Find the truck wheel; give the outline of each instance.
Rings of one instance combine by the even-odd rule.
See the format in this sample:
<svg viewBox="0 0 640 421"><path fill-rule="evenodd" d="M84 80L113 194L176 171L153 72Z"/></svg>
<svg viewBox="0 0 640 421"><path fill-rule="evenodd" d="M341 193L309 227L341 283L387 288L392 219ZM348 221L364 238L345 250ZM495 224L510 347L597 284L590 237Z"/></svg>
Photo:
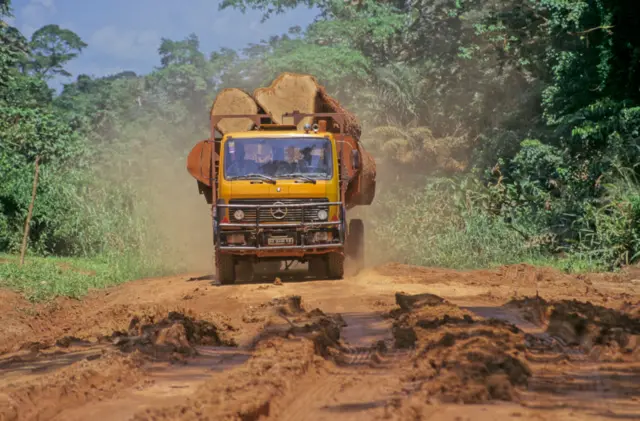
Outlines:
<svg viewBox="0 0 640 421"><path fill-rule="evenodd" d="M329 279L342 279L344 275L344 254L336 252L328 253L327 260L327 270Z"/></svg>
<svg viewBox="0 0 640 421"><path fill-rule="evenodd" d="M361 219L354 219L350 221L347 239L347 255L352 262L354 275L358 273L364 268L364 257L365 239L364 224Z"/></svg>
<svg viewBox="0 0 640 421"><path fill-rule="evenodd" d="M309 274L314 277L321 278L327 276L327 263L325 259L321 257L314 257L309 260L308 266L309 268Z"/></svg>
<svg viewBox="0 0 640 421"><path fill-rule="evenodd" d="M216 257L216 278L220 284L227 285L235 283L236 275L235 264L235 260L233 255L224 254L218 253Z"/></svg>
<svg viewBox="0 0 640 421"><path fill-rule="evenodd" d="M254 264L250 261L245 260L238 262L236 269L236 278L246 282L251 282L254 277Z"/></svg>

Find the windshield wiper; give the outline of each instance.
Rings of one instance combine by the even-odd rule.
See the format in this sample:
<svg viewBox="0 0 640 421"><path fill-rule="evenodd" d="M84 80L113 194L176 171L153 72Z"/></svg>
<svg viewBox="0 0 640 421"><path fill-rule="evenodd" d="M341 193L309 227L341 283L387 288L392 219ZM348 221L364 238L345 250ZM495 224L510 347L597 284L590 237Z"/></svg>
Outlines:
<svg viewBox="0 0 640 421"><path fill-rule="evenodd" d="M231 180L245 179L250 178L258 178L266 181L273 184L276 184L276 180L268 176L261 174L255 173L251 173L249 174L232 177Z"/></svg>
<svg viewBox="0 0 640 421"><path fill-rule="evenodd" d="M306 182L313 183L311 184L316 184L317 182L318 181L301 173L291 173L289 174L284 174L283 177L293 177L304 180Z"/></svg>

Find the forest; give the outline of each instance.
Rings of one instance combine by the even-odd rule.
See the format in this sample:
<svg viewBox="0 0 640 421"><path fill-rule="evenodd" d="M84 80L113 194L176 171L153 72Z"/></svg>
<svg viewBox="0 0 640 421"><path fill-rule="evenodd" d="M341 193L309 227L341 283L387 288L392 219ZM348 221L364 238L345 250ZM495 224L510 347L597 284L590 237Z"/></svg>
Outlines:
<svg viewBox="0 0 640 421"><path fill-rule="evenodd" d="M163 39L158 48L158 66L148 74L122 73L99 78L78 74L57 94L50 86L52 78L69 75L66 66L88 46L78 35L57 25L45 25L28 38L6 22L12 12L10 0L0 0L0 254L13 257L19 251L32 192L35 160L41 162L39 186L29 233L29 256L43 259L41 265L0 265L0 282L43 294L73 293L84 288L184 269L186 248L195 246L192 238L209 228L207 207L185 170L185 158L192 145L208 136L209 109L217 91L229 87L252 89L267 85L282 71L310 73L362 121L364 146L378 159L379 182L375 206L363 210L369 229L367 241L387 259L421 265L466 269L522 262L557 266L567 271L612 270L635 263L640 255L640 36L640 16L633 0L224 0L219 9L259 9L266 19L302 5L321 10L311 26L283 28L282 34L238 50L201 51L197 35L187 34L180 40ZM82 270L69 282L34 286L53 276L48 262L70 257L95 274L89 286ZM205 255L212 250L206 237L197 244ZM170 220L191 220L172 225Z"/></svg>

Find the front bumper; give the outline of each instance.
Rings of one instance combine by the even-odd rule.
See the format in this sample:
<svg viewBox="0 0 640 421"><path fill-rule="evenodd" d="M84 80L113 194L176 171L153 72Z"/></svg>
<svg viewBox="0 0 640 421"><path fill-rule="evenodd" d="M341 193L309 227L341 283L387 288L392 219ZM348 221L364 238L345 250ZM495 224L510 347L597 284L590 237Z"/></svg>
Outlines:
<svg viewBox="0 0 640 421"><path fill-rule="evenodd" d="M260 209L285 208L299 208L318 207L319 203L271 204L218 204L214 205L214 241L217 249L221 251L244 254L264 254L277 253L283 255L289 252L293 255L327 252L332 249L339 249L344 248L346 212L342 202L323 202L322 207L338 207L338 213L339 217L337 221L304 221L304 212L302 212L302 221L281 223L273 222L264 223L260 221ZM226 214L225 209L255 209L255 221L249 222L220 222L218 215ZM291 239L292 244L280 245L269 245L269 239L274 237ZM236 239L240 234L244 238L243 242L234 241L233 245L229 240L234 235ZM319 236L315 233L325 233L328 238L324 241L314 240Z"/></svg>

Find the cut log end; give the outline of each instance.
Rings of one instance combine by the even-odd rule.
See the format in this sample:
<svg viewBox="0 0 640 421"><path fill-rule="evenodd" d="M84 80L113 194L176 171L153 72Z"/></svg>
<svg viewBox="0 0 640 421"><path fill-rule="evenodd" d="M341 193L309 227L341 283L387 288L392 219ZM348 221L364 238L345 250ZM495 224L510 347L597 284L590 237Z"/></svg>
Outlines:
<svg viewBox="0 0 640 421"><path fill-rule="evenodd" d="M258 105L270 114L274 123L283 124L293 122L281 117L286 113L297 111L301 113L337 113L344 114L344 133L358 140L361 134L361 128L355 116L342 107L337 100L331 97L313 76L305 74L283 73L275 79L269 87L257 89L254 93L254 97ZM314 124L314 118L305 118L300 121L298 128L302 129L305 124Z"/></svg>
<svg viewBox="0 0 640 421"><path fill-rule="evenodd" d="M227 115L258 114L259 108L254 99L249 94L238 88L229 88L221 91L217 96L211 109L211 116L216 115ZM246 118L234 118L232 119L222 119L217 123L216 128L221 134L251 130L254 125L253 120Z"/></svg>
<svg viewBox="0 0 640 421"><path fill-rule="evenodd" d="M286 113L290 113L296 111L303 113L314 113L316 106L316 98L319 90L319 86L314 76L289 73L282 73L278 78L273 81L270 87L255 89L254 94L255 100L259 106L270 114L274 123L279 124L284 124L285 120L291 120L282 117ZM314 119L306 118L299 123L298 128L302 129L306 123L311 124ZM289 125L292 121L285 121Z"/></svg>

